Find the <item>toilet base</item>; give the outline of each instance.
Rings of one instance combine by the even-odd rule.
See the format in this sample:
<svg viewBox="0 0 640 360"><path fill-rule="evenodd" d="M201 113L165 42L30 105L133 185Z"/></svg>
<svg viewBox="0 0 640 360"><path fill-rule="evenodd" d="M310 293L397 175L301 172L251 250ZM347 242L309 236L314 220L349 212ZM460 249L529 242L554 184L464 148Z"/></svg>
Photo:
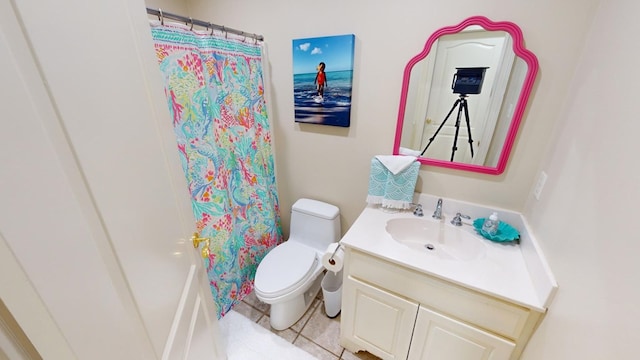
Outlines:
<svg viewBox="0 0 640 360"><path fill-rule="evenodd" d="M322 275L322 271L314 281L310 288L302 294L295 297L287 301L271 304L270 315L270 326L276 330L283 330L288 328L295 324L304 314L313 302L321 287Z"/></svg>

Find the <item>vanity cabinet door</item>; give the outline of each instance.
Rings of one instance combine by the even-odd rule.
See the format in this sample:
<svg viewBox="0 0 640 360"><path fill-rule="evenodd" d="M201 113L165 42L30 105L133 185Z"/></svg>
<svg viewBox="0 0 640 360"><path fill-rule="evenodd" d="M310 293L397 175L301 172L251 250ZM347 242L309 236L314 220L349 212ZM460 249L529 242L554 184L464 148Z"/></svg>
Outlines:
<svg viewBox="0 0 640 360"><path fill-rule="evenodd" d="M411 344L408 360L509 360L516 344L479 329L453 319L423 307L420 307Z"/></svg>
<svg viewBox="0 0 640 360"><path fill-rule="evenodd" d="M407 359L411 337L419 305L416 303L347 276L344 283L343 296L343 306L341 320L341 328L342 336L355 345L375 355L387 360L396 359Z"/></svg>

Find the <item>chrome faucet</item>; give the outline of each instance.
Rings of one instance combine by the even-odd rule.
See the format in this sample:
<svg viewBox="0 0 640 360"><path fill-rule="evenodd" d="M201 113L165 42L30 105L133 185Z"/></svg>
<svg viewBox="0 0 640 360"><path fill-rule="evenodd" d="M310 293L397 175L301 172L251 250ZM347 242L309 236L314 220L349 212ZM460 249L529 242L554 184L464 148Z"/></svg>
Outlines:
<svg viewBox="0 0 640 360"><path fill-rule="evenodd" d="M437 202L436 208L432 216L432 218L440 220L441 218L442 220L442 200L440 197Z"/></svg>
<svg viewBox="0 0 640 360"><path fill-rule="evenodd" d="M470 219L471 217L467 215L464 215L458 212L455 216L451 221L451 225L452 224L455 226L462 226L462 218L466 219Z"/></svg>

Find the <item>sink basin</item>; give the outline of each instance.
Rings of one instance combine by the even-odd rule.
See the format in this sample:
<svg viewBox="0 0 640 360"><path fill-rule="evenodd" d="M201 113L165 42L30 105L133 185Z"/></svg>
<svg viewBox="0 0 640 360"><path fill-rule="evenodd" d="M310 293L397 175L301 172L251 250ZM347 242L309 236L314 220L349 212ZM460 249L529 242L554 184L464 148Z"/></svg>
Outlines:
<svg viewBox="0 0 640 360"><path fill-rule="evenodd" d="M432 255L447 260L469 261L481 258L486 252L486 246L481 239L470 233L462 229L443 222L417 218L395 218L387 221L386 226L386 232L390 235L393 240L414 250Z"/></svg>

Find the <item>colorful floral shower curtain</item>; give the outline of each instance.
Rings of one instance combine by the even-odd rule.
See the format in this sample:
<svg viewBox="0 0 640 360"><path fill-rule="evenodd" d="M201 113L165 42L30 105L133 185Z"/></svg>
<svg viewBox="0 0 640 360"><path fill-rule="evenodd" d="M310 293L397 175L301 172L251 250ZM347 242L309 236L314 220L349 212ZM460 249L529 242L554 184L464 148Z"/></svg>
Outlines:
<svg viewBox="0 0 640 360"><path fill-rule="evenodd" d="M187 179L198 230L202 236L211 238L210 255L205 261L212 292L218 306L218 317L222 316L252 290L257 266L269 250L282 241L282 235L273 159L270 127L265 103L261 45L252 42L213 36L187 29L179 25L156 25L151 26L155 49L165 83L165 89L183 167Z"/></svg>

